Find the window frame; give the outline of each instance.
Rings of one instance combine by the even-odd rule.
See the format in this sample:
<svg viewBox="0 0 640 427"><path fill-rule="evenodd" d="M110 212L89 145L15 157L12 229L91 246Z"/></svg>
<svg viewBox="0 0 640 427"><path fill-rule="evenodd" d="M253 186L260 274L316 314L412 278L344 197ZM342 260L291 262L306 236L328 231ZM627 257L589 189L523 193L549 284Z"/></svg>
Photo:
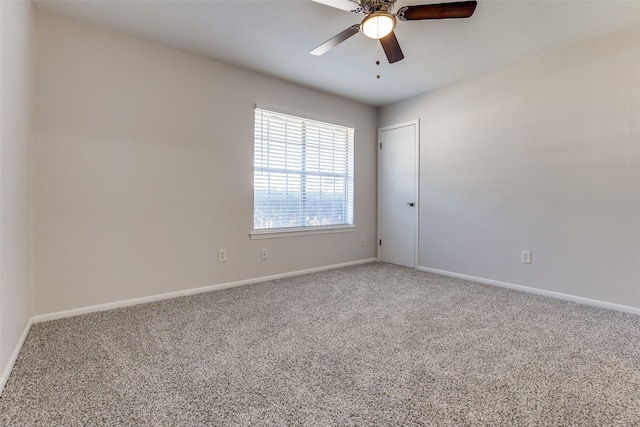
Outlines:
<svg viewBox="0 0 640 427"><path fill-rule="evenodd" d="M251 239L262 239L321 234L352 232L356 230L355 219L355 126L346 124L338 123L334 120L328 120L324 118L312 117L308 115L289 111L261 104L256 104L254 112L253 168L253 187L252 204L253 208L252 221L252 230L249 234ZM289 117L295 120L300 120L302 126L307 126L307 123L316 122L322 127L327 126L339 128L346 128L350 133L346 141L352 145L347 152L348 157L345 177L350 185L350 194L345 197L350 204L349 210L351 223L345 224L317 225L275 228L255 228L256 212L256 177L257 167L256 156L258 139L257 138L257 116L259 112ZM299 171L302 182L308 176L314 176L314 173L305 174L303 168ZM301 139L300 144L306 148L307 140Z"/></svg>

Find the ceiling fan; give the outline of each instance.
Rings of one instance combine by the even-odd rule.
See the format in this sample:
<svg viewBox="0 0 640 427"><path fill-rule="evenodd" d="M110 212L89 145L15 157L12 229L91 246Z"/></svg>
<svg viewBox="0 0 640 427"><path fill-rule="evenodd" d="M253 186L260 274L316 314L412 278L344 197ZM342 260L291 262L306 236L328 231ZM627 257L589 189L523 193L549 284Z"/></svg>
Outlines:
<svg viewBox="0 0 640 427"><path fill-rule="evenodd" d="M474 13L477 3L476 1L466 1L446 3L406 6L402 7L394 14L392 10L396 0L313 0L313 1L334 7L354 13L362 13L366 15L360 24L353 25L309 52L313 55L320 56L360 31L368 37L379 40L390 64L402 60L404 56L394 32L397 20L404 21L437 19L468 18Z"/></svg>

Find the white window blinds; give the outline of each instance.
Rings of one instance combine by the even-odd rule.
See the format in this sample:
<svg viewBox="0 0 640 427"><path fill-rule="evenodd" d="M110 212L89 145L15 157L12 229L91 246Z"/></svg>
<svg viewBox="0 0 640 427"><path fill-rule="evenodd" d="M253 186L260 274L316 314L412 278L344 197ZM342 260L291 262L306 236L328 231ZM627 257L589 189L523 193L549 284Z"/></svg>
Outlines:
<svg viewBox="0 0 640 427"><path fill-rule="evenodd" d="M354 129L256 108L255 113L254 158L254 230L347 225L353 225L353 179Z"/></svg>

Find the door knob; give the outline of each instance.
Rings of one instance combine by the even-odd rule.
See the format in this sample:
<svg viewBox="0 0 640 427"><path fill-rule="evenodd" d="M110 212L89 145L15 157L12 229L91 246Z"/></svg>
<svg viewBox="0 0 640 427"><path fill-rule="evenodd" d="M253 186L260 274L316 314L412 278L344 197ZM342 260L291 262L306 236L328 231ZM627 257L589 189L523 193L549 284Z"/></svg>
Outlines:
<svg viewBox="0 0 640 427"><path fill-rule="evenodd" d="M408 201L407 206L413 207L414 206L414 202L409 202Z"/></svg>

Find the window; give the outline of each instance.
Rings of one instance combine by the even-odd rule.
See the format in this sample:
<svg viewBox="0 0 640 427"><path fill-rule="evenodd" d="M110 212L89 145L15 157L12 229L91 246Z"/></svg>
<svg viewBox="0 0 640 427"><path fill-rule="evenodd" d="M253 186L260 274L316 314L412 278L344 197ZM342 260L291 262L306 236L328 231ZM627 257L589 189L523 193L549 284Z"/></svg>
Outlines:
<svg viewBox="0 0 640 427"><path fill-rule="evenodd" d="M256 108L255 113L254 158L254 232L267 231L293 231L353 226L353 183L354 129L350 128Z"/></svg>

